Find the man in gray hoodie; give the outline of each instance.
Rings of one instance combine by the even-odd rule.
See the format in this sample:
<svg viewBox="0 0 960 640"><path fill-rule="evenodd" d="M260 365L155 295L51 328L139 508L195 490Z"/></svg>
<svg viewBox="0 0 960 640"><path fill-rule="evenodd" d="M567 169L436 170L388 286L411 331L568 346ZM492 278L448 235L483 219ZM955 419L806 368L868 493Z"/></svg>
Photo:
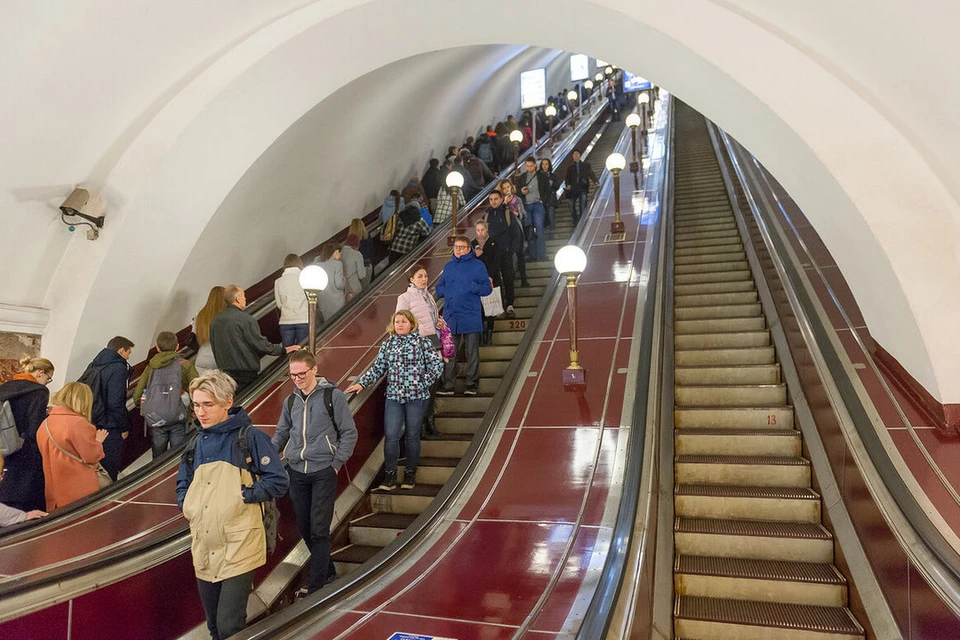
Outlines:
<svg viewBox="0 0 960 640"><path fill-rule="evenodd" d="M304 349L291 354L289 360L289 375L297 389L285 401L272 443L282 451L289 465L290 493L300 534L311 554L308 594L318 590L336 575L330 557L330 529L336 496L338 474L353 452L358 436L357 430L345 395L326 379L317 377L317 365L313 354Z"/></svg>

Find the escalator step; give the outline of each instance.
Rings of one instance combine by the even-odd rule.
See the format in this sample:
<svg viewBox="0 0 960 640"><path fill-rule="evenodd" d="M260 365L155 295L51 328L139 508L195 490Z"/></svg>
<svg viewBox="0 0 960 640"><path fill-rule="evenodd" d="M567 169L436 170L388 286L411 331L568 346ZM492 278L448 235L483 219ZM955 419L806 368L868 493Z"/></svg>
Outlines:
<svg viewBox="0 0 960 640"><path fill-rule="evenodd" d="M746 578L762 580L776 580L805 582L827 584L845 584L846 581L833 564L749 559L683 555L678 555L675 564L675 571L681 573Z"/></svg>
<svg viewBox="0 0 960 640"><path fill-rule="evenodd" d="M829 637L825 635L864 637L864 631L847 608L712 598L697 596L677 596L675 610L678 629L687 621L696 621L753 627L760 634L740 636L745 638L766 637L757 627L770 627L795 631L825 634L811 637ZM689 625L698 628L702 625ZM799 639L805 636L797 635Z"/></svg>

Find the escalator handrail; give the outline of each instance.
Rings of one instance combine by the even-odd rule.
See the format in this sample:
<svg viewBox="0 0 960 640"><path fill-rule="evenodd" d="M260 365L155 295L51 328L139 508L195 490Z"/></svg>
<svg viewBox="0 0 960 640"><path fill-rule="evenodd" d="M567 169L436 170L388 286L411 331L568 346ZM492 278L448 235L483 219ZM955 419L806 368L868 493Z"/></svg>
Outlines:
<svg viewBox="0 0 960 640"><path fill-rule="evenodd" d="M807 325L828 369L820 374L829 373L853 425L880 479L895 503L933 558L939 561L940 566L924 566L936 583L941 595L954 612L960 615L960 554L944 537L934 524L904 480L883 443L861 397L844 365L844 359L830 337L833 330L828 328L818 309L818 304L811 296L804 284L804 278L795 262L787 258L789 254L786 242L780 233L770 232L777 227L772 213L759 203L747 179L747 171L740 161L730 137L718 127L723 146L734 168L770 256L779 272L786 276L785 286L790 289L800 307L795 316ZM907 544L905 550L918 566L923 566L916 556L916 551ZM791 220L789 214L781 207L781 211L787 220Z"/></svg>
<svg viewBox="0 0 960 640"><path fill-rule="evenodd" d="M0 529L0 545L12 544L63 525L69 516L78 517L98 508L101 503L118 494L153 477L173 459L179 457L182 448L171 448L163 456L113 483L109 486L59 509L53 515L40 519L30 520ZM256 382L249 387L237 398L239 406L245 406L249 400L256 399L269 384L273 382L286 363L286 356L281 356L260 373ZM448 220L433 227L430 235L380 275L380 279L389 278L413 265L419 257L418 250L450 227L452 222ZM499 181L510 178L513 173L513 165L498 173L496 178L478 192L464 207L458 218L460 224L465 220L468 212L484 202ZM348 302L333 316L326 319L317 329L335 326L344 315L369 297L375 287L369 286ZM250 303L245 310L255 317L261 317L273 309L275 303L272 289ZM544 148L550 139L547 133L532 147L518 156L518 166L528 157ZM573 117L569 116L555 125L554 136L559 135L570 122ZM133 384L128 390L128 407L131 398ZM382 226L378 223L371 228L374 232ZM181 353L190 354L189 350L181 348ZM271 379L263 384L265 378Z"/></svg>
<svg viewBox="0 0 960 640"><path fill-rule="evenodd" d="M545 293L534 313L497 390L490 402L492 409L487 411L470 445L451 476L426 510L398 536L354 571L314 594L246 629L236 636L237 640L263 640L276 637L279 630L301 623L304 616L311 616L308 610L323 610L348 594L359 589L407 554L414 543L443 516L457 497L479 460L485 442L505 411L507 398L518 381L527 352L534 343L535 328L543 321L554 295ZM607 111L603 106L591 114L586 126L582 126L582 133L588 132L598 118ZM587 225L582 221L569 241L575 245L582 240ZM557 272L545 290L555 292L563 277ZM567 147L563 152L564 156L572 151L573 145L568 143L577 136L572 136L561 144ZM539 151L545 144L545 140L535 148Z"/></svg>
<svg viewBox="0 0 960 640"><path fill-rule="evenodd" d="M81 567L72 567L64 571L44 572L23 580L14 580L0 585L0 598L41 587L54 581L77 577L120 562L153 548L167 544L185 534L187 527L185 521L181 526L171 529L161 535L150 536L141 541L91 561ZM93 511L122 489L127 488L148 477L158 476L169 472L173 462L179 460L183 445L164 454L164 464L157 463L148 466L145 474L136 473L67 507L60 513L78 515L79 511ZM237 396L237 406L244 406L263 395L266 390L278 380L287 365L286 355L277 358L262 371L254 383ZM393 265L380 280L380 284L387 282L396 275L406 270L422 257L421 252L431 242L445 236L452 224L452 219L435 226L430 236ZM341 320L357 305L377 294L380 286L370 286L363 291L322 324L318 342L335 330L339 330ZM463 217L458 217L459 223L463 223L471 211L483 202L499 181L510 177L513 172L512 166L500 172L495 180L486 186L463 207ZM519 162L540 150L547 144L548 136L544 136L537 144L519 156ZM36 528L20 532L24 537L38 535ZM61 522L45 521L49 525L59 525ZM597 113L603 113L603 109L599 109ZM19 536L10 542L19 540Z"/></svg>
<svg viewBox="0 0 960 640"><path fill-rule="evenodd" d="M629 445L624 474L622 494L616 520L612 532L610 545L597 586L576 636L576 640L596 640L605 636L610 626L626 571L640 500L641 479L645 451L646 429L649 411L658 412L658 407L649 405L649 394L654 369L661 361L661 354L655 353L653 347L655 334L663 330L654 321L656 309L657 290L664 286L665 279L661 277L662 258L661 239L664 233L663 224L673 200L667 196L671 191L669 166L673 159L672 135L664 144L664 158L660 168L663 173L660 184L661 211L658 222L650 231L656 235L652 244L656 253L652 256L650 278L643 308L642 330ZM663 100L658 118L665 118L663 128L672 134L672 97L662 91Z"/></svg>

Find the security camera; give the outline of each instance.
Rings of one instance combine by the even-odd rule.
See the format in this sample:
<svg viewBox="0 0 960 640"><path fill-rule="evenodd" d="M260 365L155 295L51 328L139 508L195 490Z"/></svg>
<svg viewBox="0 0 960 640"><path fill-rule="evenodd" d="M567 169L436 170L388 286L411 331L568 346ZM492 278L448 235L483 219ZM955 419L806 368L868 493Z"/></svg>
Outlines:
<svg viewBox="0 0 960 640"><path fill-rule="evenodd" d="M63 216L73 216L81 218L87 221L96 229L102 228L104 224L103 204L98 194L94 193L82 188L75 188L59 207ZM68 221L64 219L65 223L69 225Z"/></svg>

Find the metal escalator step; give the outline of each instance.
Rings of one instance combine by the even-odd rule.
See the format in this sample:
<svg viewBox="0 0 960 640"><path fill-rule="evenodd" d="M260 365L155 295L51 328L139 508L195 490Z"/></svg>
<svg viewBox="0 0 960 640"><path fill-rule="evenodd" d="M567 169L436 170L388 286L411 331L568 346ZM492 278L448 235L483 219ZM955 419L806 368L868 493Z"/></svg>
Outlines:
<svg viewBox="0 0 960 640"><path fill-rule="evenodd" d="M728 251L743 250L743 242L738 238L726 243L702 247L677 248L675 251L675 263L682 258L690 258L703 255L707 255L718 252Z"/></svg>
<svg viewBox="0 0 960 640"><path fill-rule="evenodd" d="M846 584L846 580L833 564L749 559L683 555L678 555L675 562L675 572L682 573L745 578L761 580L791 581L837 585Z"/></svg>
<svg viewBox="0 0 960 640"><path fill-rule="evenodd" d="M692 320L677 320L674 325L675 333L679 335L690 334L697 334L719 332L750 331L759 331L767 328L764 316L749 316L741 318L727 318Z"/></svg>
<svg viewBox="0 0 960 640"><path fill-rule="evenodd" d="M747 280L752 280L752 273L747 269L734 271L681 274L674 275L674 282L677 284L696 284L718 282L725 282Z"/></svg>
<svg viewBox="0 0 960 640"><path fill-rule="evenodd" d="M758 384L777 384L781 382L779 364L761 364L759 365L742 365L720 366L705 365L695 366L681 366L675 367L674 376L676 385L715 385L731 384L735 385Z"/></svg>
<svg viewBox="0 0 960 640"><path fill-rule="evenodd" d="M738 520L688 517L677 517L675 521L674 532L681 533L742 536L776 538L793 538L832 541L834 536L820 523Z"/></svg>
<svg viewBox="0 0 960 640"><path fill-rule="evenodd" d="M698 484L677 484L674 492L676 496L695 496L721 498L749 498L779 500L801 500L820 501L820 495L815 491L807 487L781 487L759 486Z"/></svg>
<svg viewBox="0 0 960 640"><path fill-rule="evenodd" d="M356 519L350 522L350 527L365 527L380 528L400 530L406 529L417 517L410 514L372 513Z"/></svg>
<svg viewBox="0 0 960 640"><path fill-rule="evenodd" d="M745 270L749 268L748 262L744 259L739 261L727 262L703 263L683 265L676 265L674 271L675 275L712 272L721 272Z"/></svg>
<svg viewBox="0 0 960 640"><path fill-rule="evenodd" d="M757 406L785 406L787 401L786 386L782 384L704 384L700 385L676 385L675 390L675 404L678 408L682 406L705 407L709 406L718 407Z"/></svg>
<svg viewBox="0 0 960 640"><path fill-rule="evenodd" d="M709 252L689 255L676 256L674 262L678 265L707 264L719 262L726 262L742 260L746 260L746 255L741 244L730 244L711 247ZM675 294L682 294L686 292L675 290Z"/></svg>
<svg viewBox="0 0 960 640"><path fill-rule="evenodd" d="M679 350L692 349L721 349L763 347L770 346L770 333L765 329L756 330L712 331L701 333L686 333L676 334L674 340L675 348Z"/></svg>
<svg viewBox="0 0 960 640"><path fill-rule="evenodd" d="M435 485L418 483L413 489L405 489L403 490L397 489L390 491L384 491L376 488L371 491L371 495L398 496L434 497L442 490L442 485Z"/></svg>
<svg viewBox="0 0 960 640"><path fill-rule="evenodd" d="M679 428L695 427L716 428L769 428L774 427L788 429L793 429L793 406L753 406L731 407L676 407L674 411L675 425Z"/></svg>
<svg viewBox="0 0 960 640"><path fill-rule="evenodd" d="M745 305L719 305L681 308L673 310L676 320L702 320L728 318L751 317L757 317L761 315L761 305L757 303Z"/></svg>
<svg viewBox="0 0 960 640"><path fill-rule="evenodd" d="M681 284L677 283L674 287L675 293L680 295L710 293L719 293L740 292L753 290L755 285L751 280L743 279L720 282L713 282L701 283Z"/></svg>
<svg viewBox="0 0 960 640"><path fill-rule="evenodd" d="M690 366L699 366L748 365L767 365L775 363L775 350L773 346L746 346L730 348L675 348L675 359L676 365L681 367Z"/></svg>
<svg viewBox="0 0 960 640"><path fill-rule="evenodd" d="M354 545L352 544L335 551L331 553L331 559L336 563L350 564L357 565L361 564L381 550L380 547L365 545Z"/></svg>
<svg viewBox="0 0 960 640"><path fill-rule="evenodd" d="M790 466L810 466L809 460L799 457L740 455L689 454L675 455L675 463L680 464L717 464L740 465L767 465Z"/></svg>
<svg viewBox="0 0 960 640"><path fill-rule="evenodd" d="M678 454L693 455L698 454L707 455L735 453L743 455L774 456L799 456L802 448L800 432L787 429L733 429L711 428L688 428L675 431L675 449Z"/></svg>
<svg viewBox="0 0 960 640"><path fill-rule="evenodd" d="M696 294L674 296L674 304L675 308L694 306L740 305L753 303L757 301L758 295L756 291L747 291L745 292Z"/></svg>
<svg viewBox="0 0 960 640"><path fill-rule="evenodd" d="M687 626L693 634L710 633L711 625L683 624L688 621L695 621L754 628L750 635L718 635L724 631L716 630L712 637L723 638L737 637L748 638L765 638L808 637L803 632L808 632L809 637L826 638L831 635L841 636L864 637L864 631L847 608L713 598L681 595L677 597L674 611L678 634L687 632ZM793 632L798 635L774 635L757 627L776 628Z"/></svg>

